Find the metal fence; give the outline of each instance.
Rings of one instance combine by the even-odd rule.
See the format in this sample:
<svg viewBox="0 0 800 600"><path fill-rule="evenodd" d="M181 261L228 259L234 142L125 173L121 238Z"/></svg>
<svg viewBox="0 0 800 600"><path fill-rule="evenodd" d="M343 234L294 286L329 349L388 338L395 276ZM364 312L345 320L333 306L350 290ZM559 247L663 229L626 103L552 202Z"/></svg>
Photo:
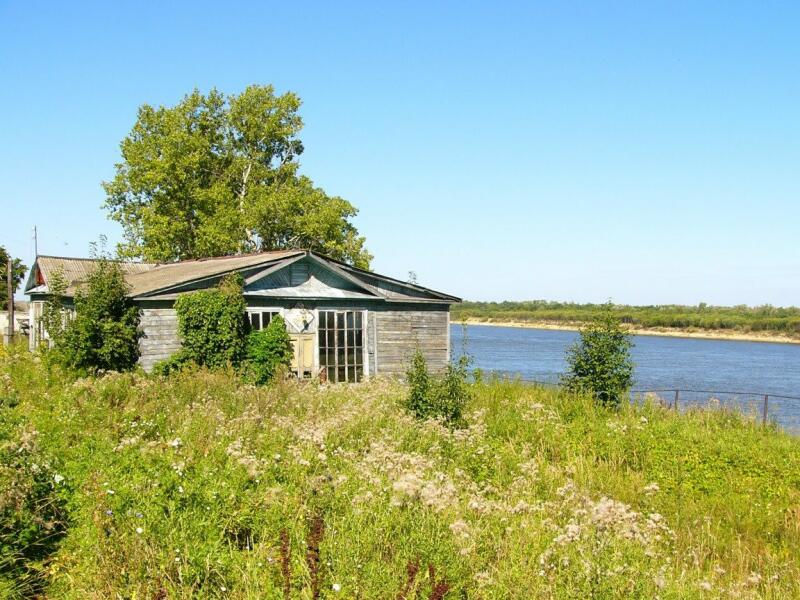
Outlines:
<svg viewBox="0 0 800 600"><path fill-rule="evenodd" d="M649 398L657 401L667 408L678 411L694 408L711 408L716 407L733 409L759 420L765 425L773 421L783 428L796 433L800 433L800 396L795 396L751 391L655 388L657 389L635 389L630 392L631 403L639 404ZM510 379L534 385L559 388L559 384L555 382L527 379L509 374L504 375Z"/></svg>

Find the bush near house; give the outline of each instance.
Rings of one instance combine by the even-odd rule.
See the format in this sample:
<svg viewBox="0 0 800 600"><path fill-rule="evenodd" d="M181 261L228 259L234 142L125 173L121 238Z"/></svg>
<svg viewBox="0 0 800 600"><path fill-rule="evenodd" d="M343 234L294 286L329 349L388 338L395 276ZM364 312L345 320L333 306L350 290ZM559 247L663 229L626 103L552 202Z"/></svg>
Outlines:
<svg viewBox="0 0 800 600"><path fill-rule="evenodd" d="M49 355L50 359L61 366L84 373L112 370L123 371L133 369L139 357L138 341L140 336L138 329L139 317L138 310L127 295L129 289L119 264L105 259L100 259L88 277L86 284L77 290L74 297L74 315L70 316L64 312L63 301L60 296L65 286L62 279L53 277L52 289L53 297L46 308L44 318L52 343Z"/></svg>
<svg viewBox="0 0 800 600"><path fill-rule="evenodd" d="M418 419L440 419L452 426L461 426L463 422L463 412L470 395L470 388L467 382L469 359L465 354L454 362L449 362L442 374L431 374L428 370L425 358L421 351L417 350L413 355L406 376L408 391L405 403L406 408Z"/></svg>
<svg viewBox="0 0 800 600"><path fill-rule="evenodd" d="M230 366L237 367L245 357L247 325L246 318L246 305L242 293L242 278L237 274L224 278L216 289L203 290L180 295L174 304L178 319L178 330L182 346L182 350L178 356L170 360L169 368L191 361L200 366L215 368ZM163 370L165 365L160 365L158 369Z"/></svg>
<svg viewBox="0 0 800 600"><path fill-rule="evenodd" d="M287 331L285 321L280 315L276 315L265 329L250 332L247 337L247 345L245 371L247 378L257 384L263 385L273 380L283 369L287 369L290 365L293 354L291 339Z"/></svg>

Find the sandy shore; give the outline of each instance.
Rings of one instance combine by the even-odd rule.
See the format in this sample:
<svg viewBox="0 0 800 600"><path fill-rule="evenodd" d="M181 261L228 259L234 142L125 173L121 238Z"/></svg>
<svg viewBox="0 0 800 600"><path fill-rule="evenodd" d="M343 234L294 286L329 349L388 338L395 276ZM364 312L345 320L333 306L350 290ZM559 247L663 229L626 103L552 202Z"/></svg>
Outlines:
<svg viewBox="0 0 800 600"><path fill-rule="evenodd" d="M672 328L627 328L631 334L638 335L724 340L800 344L800 338L780 335L772 333L748 332L750 333L721 330L688 330ZM453 319L453 324L464 322L470 325L479 325L501 327L510 327L554 330L577 331L582 324L576 323L557 323L545 321L516 322L512 321L469 319L461 321Z"/></svg>

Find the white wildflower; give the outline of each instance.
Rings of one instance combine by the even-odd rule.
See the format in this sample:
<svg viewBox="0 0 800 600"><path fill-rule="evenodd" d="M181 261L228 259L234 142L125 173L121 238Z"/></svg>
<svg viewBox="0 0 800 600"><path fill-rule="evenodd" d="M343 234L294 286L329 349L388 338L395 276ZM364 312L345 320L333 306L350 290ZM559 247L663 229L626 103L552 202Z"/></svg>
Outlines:
<svg viewBox="0 0 800 600"><path fill-rule="evenodd" d="M658 484L653 482L644 487L642 491L646 495L652 495L660 491L660 488Z"/></svg>

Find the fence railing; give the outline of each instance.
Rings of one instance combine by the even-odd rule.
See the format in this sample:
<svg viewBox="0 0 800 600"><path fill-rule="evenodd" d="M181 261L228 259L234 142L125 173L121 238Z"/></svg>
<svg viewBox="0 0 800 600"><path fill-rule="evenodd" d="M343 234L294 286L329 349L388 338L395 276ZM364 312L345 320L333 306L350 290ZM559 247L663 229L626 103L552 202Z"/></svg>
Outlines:
<svg viewBox="0 0 800 600"><path fill-rule="evenodd" d="M650 394L656 395L669 409L678 410L682 407L699 406L707 405L715 400L722 403L723 399L728 399L728 404L732 404L742 412L747 412L744 407L748 406L752 409L755 401L762 424L766 425L769 421L771 408L778 404L790 403L791 410L784 410L777 420L787 428L800 430L800 396L760 392L729 390L716 390L681 388L655 388L653 389L632 389L629 395L632 403ZM528 379L507 374L515 380L530 384L548 387L561 387L557 382ZM792 415L799 421L792 428L789 422ZM697 399L701 394L704 399Z"/></svg>
<svg viewBox="0 0 800 600"><path fill-rule="evenodd" d="M800 397L777 394L754 392L723 390L670 389L651 389L647 390L631 390L632 400L636 395L643 396L649 394L654 394L660 397L660 394L667 394L671 396L668 407L677 411L680 407L681 398L682 394L702 394L707 396L706 403L721 396L725 396L737 398L758 398L760 403L762 403L761 415L762 423L766 425L769 418L770 399L777 400L786 400L800 402ZM695 401L686 404L697 404Z"/></svg>

